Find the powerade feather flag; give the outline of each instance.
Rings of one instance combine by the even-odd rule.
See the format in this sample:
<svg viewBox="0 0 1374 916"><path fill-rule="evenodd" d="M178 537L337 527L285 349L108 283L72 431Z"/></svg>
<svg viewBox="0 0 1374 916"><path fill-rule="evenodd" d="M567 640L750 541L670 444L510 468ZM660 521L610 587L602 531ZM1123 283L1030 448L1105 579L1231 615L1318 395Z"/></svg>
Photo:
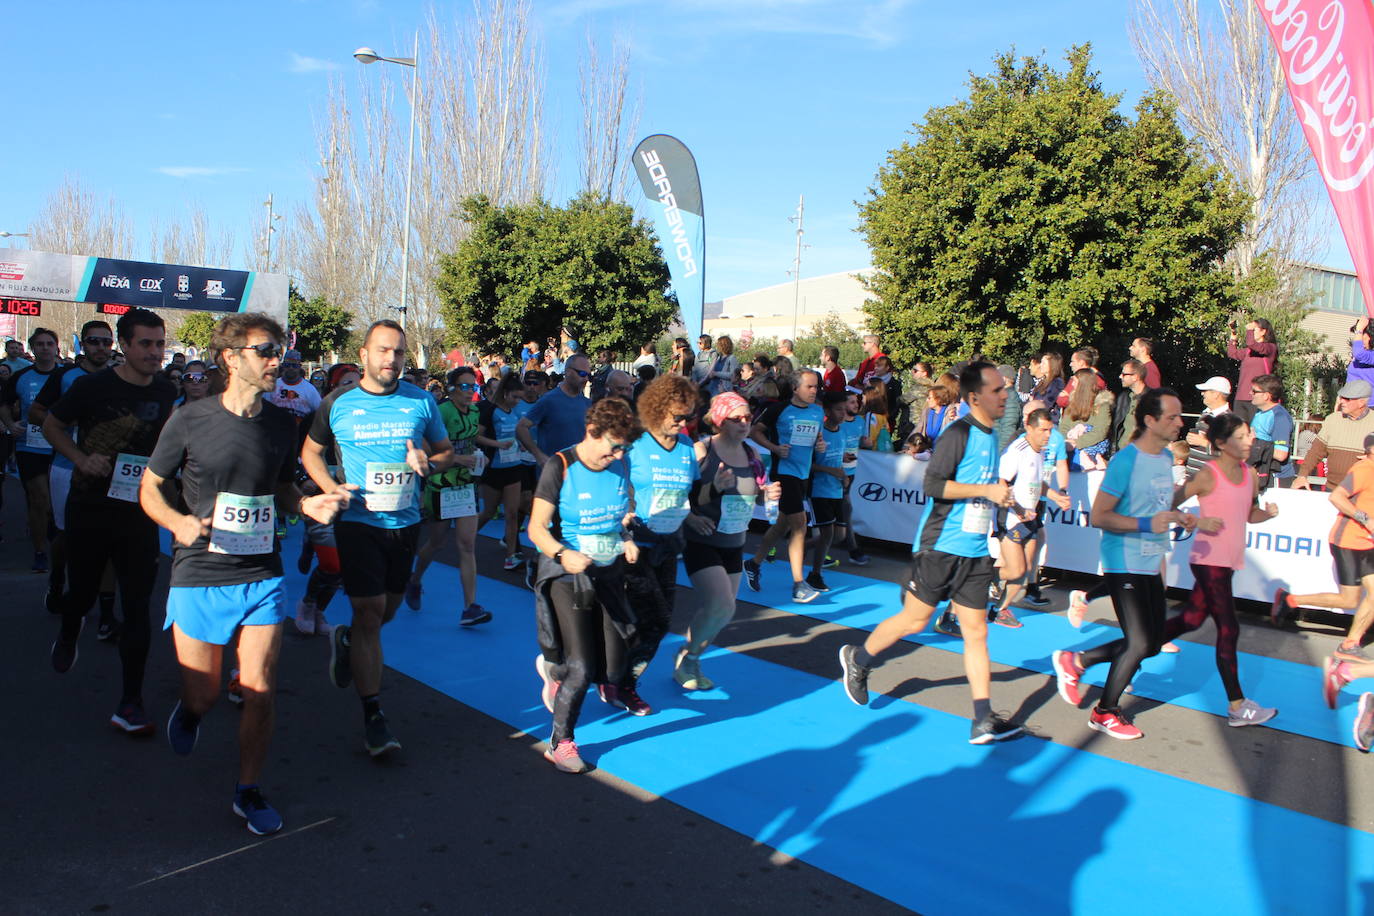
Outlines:
<svg viewBox="0 0 1374 916"><path fill-rule="evenodd" d="M690 340L701 334L704 297L704 213L699 176L694 157L681 141L671 136L656 134L643 139L635 149L633 157L636 172L654 213L654 221L678 300L681 318Z"/></svg>

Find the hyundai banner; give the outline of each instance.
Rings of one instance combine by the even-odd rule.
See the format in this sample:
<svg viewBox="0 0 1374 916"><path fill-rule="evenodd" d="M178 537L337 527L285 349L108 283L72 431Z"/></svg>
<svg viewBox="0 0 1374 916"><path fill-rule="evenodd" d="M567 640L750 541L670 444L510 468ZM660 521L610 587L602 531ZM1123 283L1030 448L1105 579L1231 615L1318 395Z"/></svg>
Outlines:
<svg viewBox="0 0 1374 916"><path fill-rule="evenodd" d="M1255 0L1270 33L1301 124L1332 202L1352 257L1367 309L1374 315L1374 4L1369 0Z"/></svg>
<svg viewBox="0 0 1374 916"><path fill-rule="evenodd" d="M693 339L701 333L704 301L704 212L698 170L693 156L682 142L668 135L656 134L641 140L633 155L635 169L654 214L654 222L677 296L680 315L689 338Z"/></svg>
<svg viewBox="0 0 1374 916"><path fill-rule="evenodd" d="M286 324L288 281L285 275L62 254L30 250L0 249L0 296L28 296L39 299L81 302L95 302L135 307L223 312L262 311Z"/></svg>

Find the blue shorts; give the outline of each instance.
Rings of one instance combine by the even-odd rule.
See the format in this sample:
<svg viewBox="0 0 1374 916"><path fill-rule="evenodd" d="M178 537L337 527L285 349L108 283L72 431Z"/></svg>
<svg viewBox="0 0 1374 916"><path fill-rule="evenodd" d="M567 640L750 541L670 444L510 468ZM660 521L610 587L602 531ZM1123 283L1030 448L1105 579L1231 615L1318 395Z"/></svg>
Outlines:
<svg viewBox="0 0 1374 916"><path fill-rule="evenodd" d="M283 576L244 584L212 587L173 587L169 589L166 607L167 613L164 629L170 629L173 622L187 635L197 640L216 645L228 645L239 626L272 625L280 623L288 616L286 590Z"/></svg>

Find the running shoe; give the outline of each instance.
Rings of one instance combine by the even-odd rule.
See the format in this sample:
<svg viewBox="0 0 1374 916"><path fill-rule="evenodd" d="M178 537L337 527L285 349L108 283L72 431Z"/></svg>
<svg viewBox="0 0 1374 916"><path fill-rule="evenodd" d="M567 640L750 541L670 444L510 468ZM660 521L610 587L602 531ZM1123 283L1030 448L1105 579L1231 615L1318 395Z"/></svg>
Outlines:
<svg viewBox="0 0 1374 916"><path fill-rule="evenodd" d="M1037 586L1030 586L1018 604L1025 606L1038 609L1050 606L1051 600L1043 596Z"/></svg>
<svg viewBox="0 0 1374 916"><path fill-rule="evenodd" d="M130 735L139 736L153 734L154 726L145 713L141 702L122 703L111 717L110 721L112 725Z"/></svg>
<svg viewBox="0 0 1374 916"><path fill-rule="evenodd" d="M795 583L792 592L792 601L799 603L808 603L814 600L820 595L820 591L804 581Z"/></svg>
<svg viewBox="0 0 1374 916"><path fill-rule="evenodd" d="M36 574L49 572L49 562L47 554L42 552L35 552L33 561L32 572Z"/></svg>
<svg viewBox="0 0 1374 916"><path fill-rule="evenodd" d="M1278 711L1276 708L1268 708L1260 706L1251 700L1247 698L1237 707L1229 711L1227 725L1233 727L1238 727L1263 724L1276 716Z"/></svg>
<svg viewBox="0 0 1374 916"><path fill-rule="evenodd" d="M1353 735L1355 746L1363 752L1369 752L1374 741L1374 693L1364 692L1359 699L1357 716L1353 725Z"/></svg>
<svg viewBox="0 0 1374 916"><path fill-rule="evenodd" d="M1053 653L1052 658L1053 667L1056 673L1058 694L1067 702L1076 707L1082 703L1082 691L1080 680L1084 672L1073 651L1060 650Z"/></svg>
<svg viewBox="0 0 1374 916"><path fill-rule="evenodd" d="M571 740L565 740L547 749L543 756L562 772L572 774L583 774L591 769L581 758L576 744Z"/></svg>
<svg viewBox="0 0 1374 916"><path fill-rule="evenodd" d="M350 651L348 641L351 627L345 625L336 625L331 635L331 649L329 669L329 677L332 684L339 688L346 688L352 681Z"/></svg>
<svg viewBox="0 0 1374 916"><path fill-rule="evenodd" d="M1179 646L1173 642L1166 642L1161 646L1160 651L1165 654L1176 654L1181 651Z"/></svg>
<svg viewBox="0 0 1374 916"><path fill-rule="evenodd" d="M1067 612L1067 619L1073 627L1078 628L1082 626L1088 603L1085 590L1072 590L1069 595L1069 604Z"/></svg>
<svg viewBox="0 0 1374 916"><path fill-rule="evenodd" d="M561 681L553 680L548 670L548 665L542 653L536 656L535 663L536 670L542 682L541 695L541 702L550 713L554 712L555 697L561 685Z"/></svg>
<svg viewBox="0 0 1374 916"><path fill-rule="evenodd" d="M689 654L685 649L679 652L674 669L674 679L684 690L710 690L714 688L714 682L700 671L700 657Z"/></svg>
<svg viewBox="0 0 1374 916"><path fill-rule="evenodd" d="M995 714L990 714L982 719L972 723L970 734L969 743L975 745L982 745L1001 741L1020 734L1023 730L1022 726L1010 723Z"/></svg>
<svg viewBox="0 0 1374 916"><path fill-rule="evenodd" d="M652 713L652 708L638 696L636 688L605 684L599 684L596 689L600 698L604 703L621 709L635 716L644 716Z"/></svg>
<svg viewBox="0 0 1374 916"><path fill-rule="evenodd" d="M45 595L44 601L46 610L51 614L58 615L62 613L61 601L62 593L62 589L51 584L50 585Z"/></svg>
<svg viewBox="0 0 1374 916"><path fill-rule="evenodd" d="M62 674L69 672L74 665L79 655L78 647L79 629L77 638L69 642L64 640L60 634L51 646L50 659L53 668L57 673ZM82 629L86 619L82 618Z"/></svg>
<svg viewBox="0 0 1374 916"><path fill-rule="evenodd" d="M828 554L823 559L822 568L827 569L831 569L838 568L840 564L839 560Z"/></svg>
<svg viewBox="0 0 1374 916"><path fill-rule="evenodd" d="M121 629L119 621L113 617L100 619L96 636L99 641L109 641L116 640L120 633Z"/></svg>
<svg viewBox="0 0 1374 916"><path fill-rule="evenodd" d="M818 592L830 592L830 588L825 582L819 570L813 570L805 579L806 584Z"/></svg>
<svg viewBox="0 0 1374 916"><path fill-rule="evenodd" d="M750 590L757 592L761 591L761 567L758 562L751 558L743 561L743 568L745 575L746 583Z"/></svg>
<svg viewBox="0 0 1374 916"><path fill-rule="evenodd" d="M867 683L870 669L860 666L854 658L858 647L853 645L844 645L839 651L839 658L843 674L842 683L848 698L857 705L867 706L869 698Z"/></svg>
<svg viewBox="0 0 1374 916"><path fill-rule="evenodd" d="M239 669L232 669L230 673L230 678L227 686L226 695L229 702L234 705L241 707L244 703L244 698L241 685L239 678Z"/></svg>
<svg viewBox="0 0 1374 916"><path fill-rule="evenodd" d="M406 605L413 611L420 611L422 602L422 586L420 583L408 582L405 589L404 598Z"/></svg>
<svg viewBox="0 0 1374 916"><path fill-rule="evenodd" d="M508 572L513 571L520 567L524 559L517 553L505 557L503 564L503 569Z"/></svg>
<svg viewBox="0 0 1374 916"><path fill-rule="evenodd" d="M233 812L245 819L247 828L252 833L259 836L269 835L282 830L283 822L280 814L264 799L257 785L236 789L233 805Z"/></svg>
<svg viewBox="0 0 1374 916"><path fill-rule="evenodd" d="M937 617L934 628L938 633L955 638L962 638L962 634L957 616L951 611L947 610Z"/></svg>
<svg viewBox="0 0 1374 916"><path fill-rule="evenodd" d="M1371 657L1360 644L1350 647L1348 647L1342 644L1335 650L1334 655L1343 659L1357 661L1370 661Z"/></svg>
<svg viewBox="0 0 1374 916"><path fill-rule="evenodd" d="M493 615L479 604L473 603L468 606L462 613L460 619L460 625L466 627L474 626L490 621Z"/></svg>
<svg viewBox="0 0 1374 916"><path fill-rule="evenodd" d="M631 666L631 676L636 683L642 676L649 664L649 660L645 659L640 659Z"/></svg>
<svg viewBox="0 0 1374 916"><path fill-rule="evenodd" d="M385 715L378 711L368 718L365 723L365 746L369 754L374 758L382 755L392 750L401 750L401 744L390 731Z"/></svg>
<svg viewBox="0 0 1374 916"><path fill-rule="evenodd" d="M295 615L293 619L295 628L299 634L306 636L314 635L317 630L315 622L316 610L315 603L309 599L301 598L298 603Z"/></svg>
<svg viewBox="0 0 1374 916"><path fill-rule="evenodd" d="M182 756L187 756L191 754L197 742L199 727L199 720L183 710L182 702L178 701L169 717L167 725L167 735L169 743L174 752Z"/></svg>
<svg viewBox="0 0 1374 916"><path fill-rule="evenodd" d="M773 563L776 559L776 547L772 547L774 548L770 548L766 557L766 562Z"/></svg>
<svg viewBox="0 0 1374 916"><path fill-rule="evenodd" d="M863 567L868 566L871 561L869 556L861 551L856 550L849 553L849 563L854 566Z"/></svg>
<svg viewBox="0 0 1374 916"><path fill-rule="evenodd" d="M1286 589L1278 588L1275 593L1271 606L1270 615L1271 623L1276 626L1281 625L1293 610L1288 605L1287 600L1290 594Z"/></svg>
<svg viewBox="0 0 1374 916"><path fill-rule="evenodd" d="M1103 710L1095 706L1090 714L1089 727L1119 740L1132 740L1142 738L1144 733L1132 724L1130 720L1119 710Z"/></svg>
<svg viewBox="0 0 1374 916"><path fill-rule="evenodd" d="M324 610L315 605L314 618L315 631L317 635L330 636L334 629L334 625L328 621L325 615Z"/></svg>
<svg viewBox="0 0 1374 916"><path fill-rule="evenodd" d="M993 623L1000 626L1011 629L1021 628L1023 625L1009 607L998 611L994 618Z"/></svg>
<svg viewBox="0 0 1374 916"><path fill-rule="evenodd" d="M1329 655L1324 662L1323 668L1322 691L1323 698L1329 709L1335 709L1337 705L1338 695L1341 690L1351 679L1345 674L1341 660Z"/></svg>

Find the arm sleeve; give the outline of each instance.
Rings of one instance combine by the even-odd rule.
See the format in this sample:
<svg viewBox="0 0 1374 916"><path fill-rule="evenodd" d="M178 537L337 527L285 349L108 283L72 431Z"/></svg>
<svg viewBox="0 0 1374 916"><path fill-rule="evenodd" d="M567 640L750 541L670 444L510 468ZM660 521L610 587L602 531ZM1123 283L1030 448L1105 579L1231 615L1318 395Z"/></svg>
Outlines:
<svg viewBox="0 0 1374 916"><path fill-rule="evenodd" d="M932 456L927 466L924 486L927 493L934 498L943 498L946 482L953 481L967 444L970 427L968 423L955 421L936 441Z"/></svg>
<svg viewBox="0 0 1374 916"><path fill-rule="evenodd" d="M185 411L176 411L163 428L149 460L148 467L158 476L165 479L172 478L183 465L189 438Z"/></svg>

